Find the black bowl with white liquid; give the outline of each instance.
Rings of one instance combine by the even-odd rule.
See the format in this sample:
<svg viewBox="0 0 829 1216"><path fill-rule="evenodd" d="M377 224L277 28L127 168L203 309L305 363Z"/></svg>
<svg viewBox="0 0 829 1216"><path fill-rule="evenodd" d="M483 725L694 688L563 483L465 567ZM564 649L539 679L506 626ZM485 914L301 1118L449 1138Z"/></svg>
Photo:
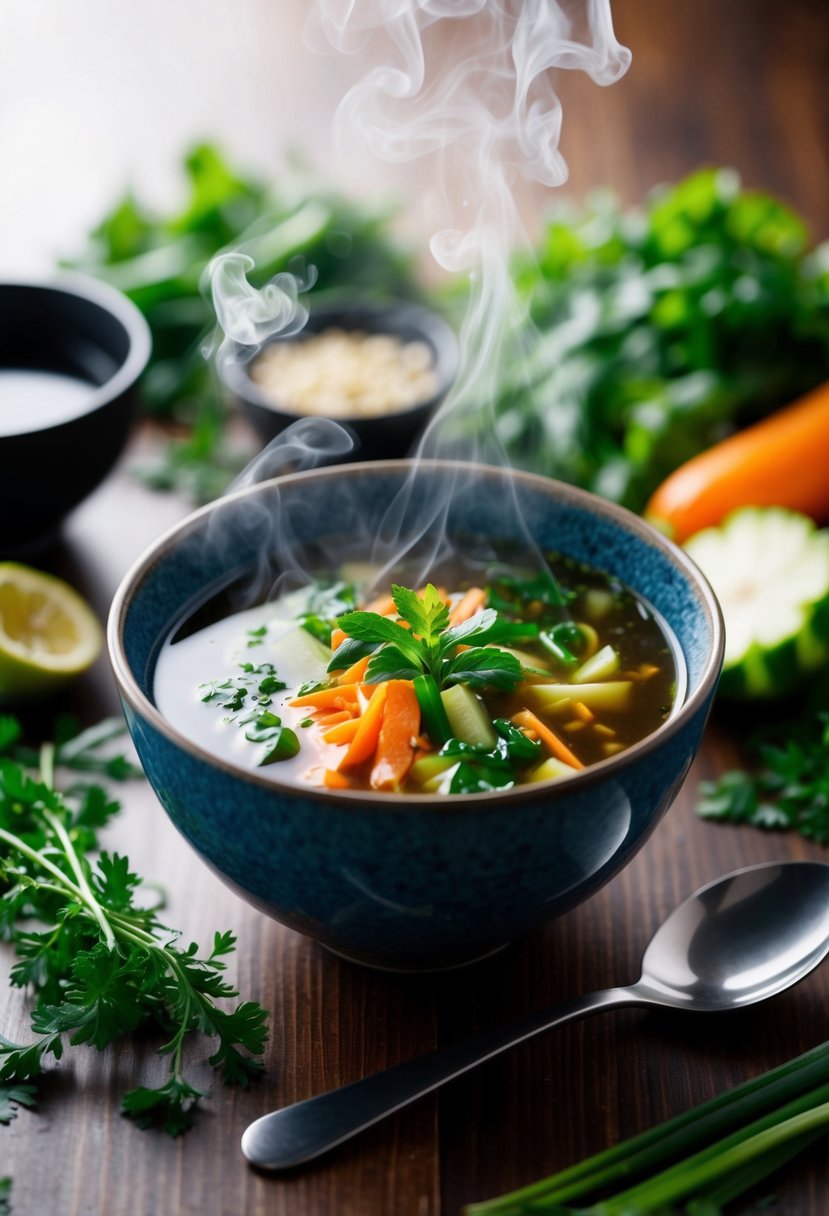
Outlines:
<svg viewBox="0 0 829 1216"><path fill-rule="evenodd" d="M66 514L104 480L126 442L134 412L135 385L148 360L151 347L149 329L139 310L120 292L91 278L67 274L40 282L0 282L0 457L3 473L0 483L0 557L21 553L49 540Z"/></svg>

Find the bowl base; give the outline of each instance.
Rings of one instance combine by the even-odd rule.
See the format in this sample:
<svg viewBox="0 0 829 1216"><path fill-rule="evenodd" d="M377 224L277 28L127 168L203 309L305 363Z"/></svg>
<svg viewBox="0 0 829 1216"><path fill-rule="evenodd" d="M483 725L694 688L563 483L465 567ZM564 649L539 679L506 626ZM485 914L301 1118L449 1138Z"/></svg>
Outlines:
<svg viewBox="0 0 829 1216"><path fill-rule="evenodd" d="M451 961L440 960L393 964L379 960L371 956L365 956L336 948L324 942L317 943L329 953L342 960L373 970L391 974L424 975L450 971L472 966L495 956L513 944L510 940L481 953L469 956L463 955Z"/></svg>

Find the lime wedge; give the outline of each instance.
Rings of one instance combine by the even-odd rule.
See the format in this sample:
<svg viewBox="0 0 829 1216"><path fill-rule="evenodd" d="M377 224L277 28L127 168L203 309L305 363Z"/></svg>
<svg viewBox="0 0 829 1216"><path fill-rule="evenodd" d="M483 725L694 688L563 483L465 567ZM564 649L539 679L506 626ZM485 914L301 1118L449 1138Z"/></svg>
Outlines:
<svg viewBox="0 0 829 1216"><path fill-rule="evenodd" d="M91 608L66 582L19 563L0 561L0 698L5 700L13 696L35 697L51 691L88 668L100 653L103 638L100 626Z"/></svg>

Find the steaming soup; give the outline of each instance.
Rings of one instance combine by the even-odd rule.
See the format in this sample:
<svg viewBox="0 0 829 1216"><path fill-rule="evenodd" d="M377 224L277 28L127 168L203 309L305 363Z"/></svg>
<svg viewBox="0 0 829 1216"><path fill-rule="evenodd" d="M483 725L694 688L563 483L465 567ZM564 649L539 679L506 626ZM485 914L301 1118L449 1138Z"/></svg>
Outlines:
<svg viewBox="0 0 829 1216"><path fill-rule="evenodd" d="M683 695L684 674L674 641L648 604L614 579L559 555L550 557L550 570L530 575L505 568L436 581L416 591L398 585L365 604L358 582L349 571L263 605L202 622L215 613L209 606L174 631L161 650L153 691L160 711L186 735L221 759L297 785L407 793L476 793L536 781L565 779L624 750L662 725Z"/></svg>

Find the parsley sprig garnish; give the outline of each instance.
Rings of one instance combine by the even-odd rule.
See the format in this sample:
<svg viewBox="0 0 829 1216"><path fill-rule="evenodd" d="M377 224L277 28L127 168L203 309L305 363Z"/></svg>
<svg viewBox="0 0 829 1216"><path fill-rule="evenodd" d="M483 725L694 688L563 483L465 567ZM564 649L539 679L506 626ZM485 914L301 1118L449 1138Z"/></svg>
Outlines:
<svg viewBox="0 0 829 1216"><path fill-rule="evenodd" d="M219 1004L239 995L222 974L236 941L231 933L216 933L209 955L200 958L196 944L179 945L178 934L158 920L158 904L147 900L139 877L119 853L98 852L98 831L119 808L99 785L77 784L61 794L55 787L53 773L56 750L50 743L41 750L40 773L32 776L14 756L20 731L14 719L0 717L0 776L0 935L11 943L18 957L9 976L13 985L30 988L37 998L31 1016L32 1041L16 1043L0 1035L0 1114L28 1099L25 1083L38 1076L49 1055L60 1060L67 1045L91 1044L101 1050L117 1038L150 1024L161 1028L167 1039L160 1052L170 1057L169 1077L159 1088L136 1088L125 1095L121 1109L141 1126L160 1126L174 1136L191 1126L194 1106L203 1095L185 1076L185 1045L196 1031L215 1040L210 1061L225 1082L246 1085L260 1070L266 1035L266 1012L250 1000L225 1009Z"/></svg>
<svg viewBox="0 0 829 1216"><path fill-rule="evenodd" d="M450 610L434 586L429 583L422 594L398 585L390 588L399 620L366 611L349 612L340 617L338 623L348 637L335 652L328 671L336 671L349 666L365 655L371 655L365 681L372 683L393 679L412 679L423 674L431 675L441 689L460 682L475 688L491 687L509 692L523 680L523 669L518 659L508 651L497 648L499 644L514 644L538 636L537 625L503 620L492 608L486 608L457 626L450 626Z"/></svg>

